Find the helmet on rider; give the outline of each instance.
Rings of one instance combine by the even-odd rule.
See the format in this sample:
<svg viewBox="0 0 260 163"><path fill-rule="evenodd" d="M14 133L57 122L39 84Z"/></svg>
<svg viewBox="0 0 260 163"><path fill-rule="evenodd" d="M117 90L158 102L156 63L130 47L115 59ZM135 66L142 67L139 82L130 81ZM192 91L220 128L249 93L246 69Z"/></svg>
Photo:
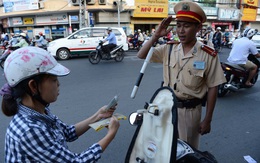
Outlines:
<svg viewBox="0 0 260 163"><path fill-rule="evenodd" d="M245 29L243 33L243 37L251 38L252 37L257 33L257 30L250 28L246 28L248 29Z"/></svg>
<svg viewBox="0 0 260 163"><path fill-rule="evenodd" d="M112 28L110 27L107 28L108 31L112 31Z"/></svg>
<svg viewBox="0 0 260 163"><path fill-rule="evenodd" d="M20 33L20 37L21 36L25 38L26 36L26 34L24 33Z"/></svg>
<svg viewBox="0 0 260 163"><path fill-rule="evenodd" d="M42 36L44 34L41 32L39 32L39 35Z"/></svg>
<svg viewBox="0 0 260 163"><path fill-rule="evenodd" d="M221 30L221 27L217 27L217 30Z"/></svg>
<svg viewBox="0 0 260 163"><path fill-rule="evenodd" d="M48 74L58 76L64 76L69 74L70 73L69 69L68 69L57 62L53 56L51 55L46 51L40 48L36 47L27 46L27 47L20 48L11 53L6 60L8 61L8 64L4 64L4 74L7 81L10 86L13 87L15 86L24 80L40 74Z"/></svg>

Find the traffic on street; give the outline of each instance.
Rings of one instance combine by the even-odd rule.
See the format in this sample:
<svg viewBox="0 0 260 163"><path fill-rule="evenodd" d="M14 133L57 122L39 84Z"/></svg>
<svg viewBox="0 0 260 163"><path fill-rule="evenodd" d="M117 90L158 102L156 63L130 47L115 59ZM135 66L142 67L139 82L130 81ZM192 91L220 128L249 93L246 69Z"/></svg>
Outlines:
<svg viewBox="0 0 260 163"><path fill-rule="evenodd" d="M0 128L0 162L78 162L123 163L166 163L170 162L185 163L260 163L260 144L258 140L260 133L259 125L260 105L259 95L260 87L259 77L260 67L260 13L258 1L236 1L203 0L197 1L179 0L10 0L0 0L0 72L2 76L0 80L1 119Z"/></svg>
<svg viewBox="0 0 260 163"><path fill-rule="evenodd" d="M161 84L162 78L161 74L162 70L162 65L153 63L149 63L145 72L137 93L134 99L130 97L132 90L137 79L142 65L144 61L136 57L137 50L126 51L125 59L122 62L104 61L95 66L88 61L88 57L77 57L59 62L72 70L70 75L59 79L61 89L60 94L56 103L50 105L51 111L61 119L68 124L73 124L93 114L100 107L109 103L112 98L117 94L119 99L116 112L124 115L127 117L138 109L144 108L145 102L149 102L155 90L159 88ZM245 163L244 156L251 156L255 161L260 161L260 145L258 139L260 134L259 125L259 119L260 111L258 107L260 104L259 96L260 84L257 80L255 85L251 89L246 89L233 93L229 93L224 97L218 98L212 122L212 130L210 134L202 136L199 149L202 151L208 151L213 154L219 163ZM103 154L99 162L104 163L111 162L120 163L124 162L125 157L134 133L136 126L132 126L127 120L120 120L120 127L116 136L111 144ZM84 151L86 147L97 141L104 136L107 130L106 128L96 131L91 128L89 132L74 142L68 144L71 151L78 152ZM11 119L6 117L0 113L1 122L0 127L2 131L0 134L0 145L3 150L4 146L5 131ZM224 48L218 55L221 61L225 61L228 56L230 49ZM0 151L0 162L4 162L4 150ZM1 85L5 84L4 76L0 80Z"/></svg>

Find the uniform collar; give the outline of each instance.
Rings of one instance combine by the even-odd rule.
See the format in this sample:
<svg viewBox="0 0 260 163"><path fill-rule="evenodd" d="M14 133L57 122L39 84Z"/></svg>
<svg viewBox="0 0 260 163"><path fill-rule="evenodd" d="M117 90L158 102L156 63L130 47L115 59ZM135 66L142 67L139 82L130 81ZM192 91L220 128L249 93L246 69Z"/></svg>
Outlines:
<svg viewBox="0 0 260 163"><path fill-rule="evenodd" d="M182 51L182 59L189 58L195 56L199 55L198 54L198 50L201 46L203 44L199 41L196 41L195 45L193 47L186 55L187 56L184 56L183 51L183 49L182 44L179 44L177 48L179 51Z"/></svg>

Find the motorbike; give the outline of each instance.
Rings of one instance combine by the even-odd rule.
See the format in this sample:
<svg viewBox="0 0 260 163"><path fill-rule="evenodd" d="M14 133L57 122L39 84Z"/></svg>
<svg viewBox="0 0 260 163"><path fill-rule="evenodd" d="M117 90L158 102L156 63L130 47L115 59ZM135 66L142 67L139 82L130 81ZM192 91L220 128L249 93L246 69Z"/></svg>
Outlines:
<svg viewBox="0 0 260 163"><path fill-rule="evenodd" d="M234 64L227 62L221 62L221 65L225 75L227 82L222 84L218 86L218 97L222 97L226 95L229 92L235 92L242 88L250 88L253 86L249 86L245 85L245 81L246 82L249 75L249 71L246 70L242 67L236 64ZM251 81L250 82L254 85L257 81L259 72L260 64L259 60L253 55L251 53L248 57L248 60L252 61L252 62L258 66L257 71L255 75Z"/></svg>
<svg viewBox="0 0 260 163"><path fill-rule="evenodd" d="M230 49L232 48L233 41L235 40L235 37L232 37L230 40L228 37L228 39L224 37L222 43L222 47L226 47Z"/></svg>
<svg viewBox="0 0 260 163"><path fill-rule="evenodd" d="M37 45L35 40L34 38L31 42L30 46L36 46L43 49L47 51L47 43L46 45L38 46Z"/></svg>
<svg viewBox="0 0 260 163"><path fill-rule="evenodd" d="M222 50L221 42L220 45L218 40L213 40L214 48L217 52L221 52Z"/></svg>
<svg viewBox="0 0 260 163"><path fill-rule="evenodd" d="M99 60L110 60L114 59L117 62L121 62L124 58L125 53L124 55L123 45L118 45L110 51L110 54L104 52L103 49L103 42L104 41L100 40L98 46L97 46L95 51L90 52L89 61L89 62L93 64L97 64L101 61Z"/></svg>
<svg viewBox="0 0 260 163"><path fill-rule="evenodd" d="M136 46L134 46L133 39L133 37L128 37L128 46L129 50L135 50L139 51L141 48L144 42L145 41L137 41Z"/></svg>
<svg viewBox="0 0 260 163"><path fill-rule="evenodd" d="M5 49L0 58L0 66L3 70L4 68L4 64L6 59L9 55L10 54L15 50L19 48L20 47L13 47L9 45L7 45Z"/></svg>
<svg viewBox="0 0 260 163"><path fill-rule="evenodd" d="M177 99L173 91L170 87L161 87L156 90L151 99L150 102L146 102L144 108L136 111L130 114L129 119L130 125L137 126L125 158L125 163L134 163L132 162L141 163L203 163L217 163L216 159L210 152L206 151L200 151L190 145L186 142L178 138L177 119Z"/></svg>

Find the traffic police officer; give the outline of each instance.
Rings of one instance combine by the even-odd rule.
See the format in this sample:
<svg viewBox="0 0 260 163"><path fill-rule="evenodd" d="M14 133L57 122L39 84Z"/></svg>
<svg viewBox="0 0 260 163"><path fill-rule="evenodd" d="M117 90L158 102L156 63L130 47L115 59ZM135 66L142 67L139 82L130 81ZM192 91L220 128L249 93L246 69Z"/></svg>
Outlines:
<svg viewBox="0 0 260 163"><path fill-rule="evenodd" d="M176 15L176 21L177 27L176 29L180 42L168 42L167 44L155 47L151 58L151 62L163 63L163 74L164 86L169 86L172 88L178 99L177 108L178 106L178 124L179 138L187 142L195 148L199 147L199 136L210 132L212 118L217 96L217 86L222 83L226 82L219 60L214 50L196 39L196 33L201 30L203 24L206 20L206 15L200 6L193 2L183 1L176 4L174 8ZM160 37L167 35L172 29L168 27L172 20L172 16L169 16L162 21L151 38L136 55L140 58L145 59L149 50ZM202 106L205 98L207 99L206 112L205 117L201 119Z"/></svg>

